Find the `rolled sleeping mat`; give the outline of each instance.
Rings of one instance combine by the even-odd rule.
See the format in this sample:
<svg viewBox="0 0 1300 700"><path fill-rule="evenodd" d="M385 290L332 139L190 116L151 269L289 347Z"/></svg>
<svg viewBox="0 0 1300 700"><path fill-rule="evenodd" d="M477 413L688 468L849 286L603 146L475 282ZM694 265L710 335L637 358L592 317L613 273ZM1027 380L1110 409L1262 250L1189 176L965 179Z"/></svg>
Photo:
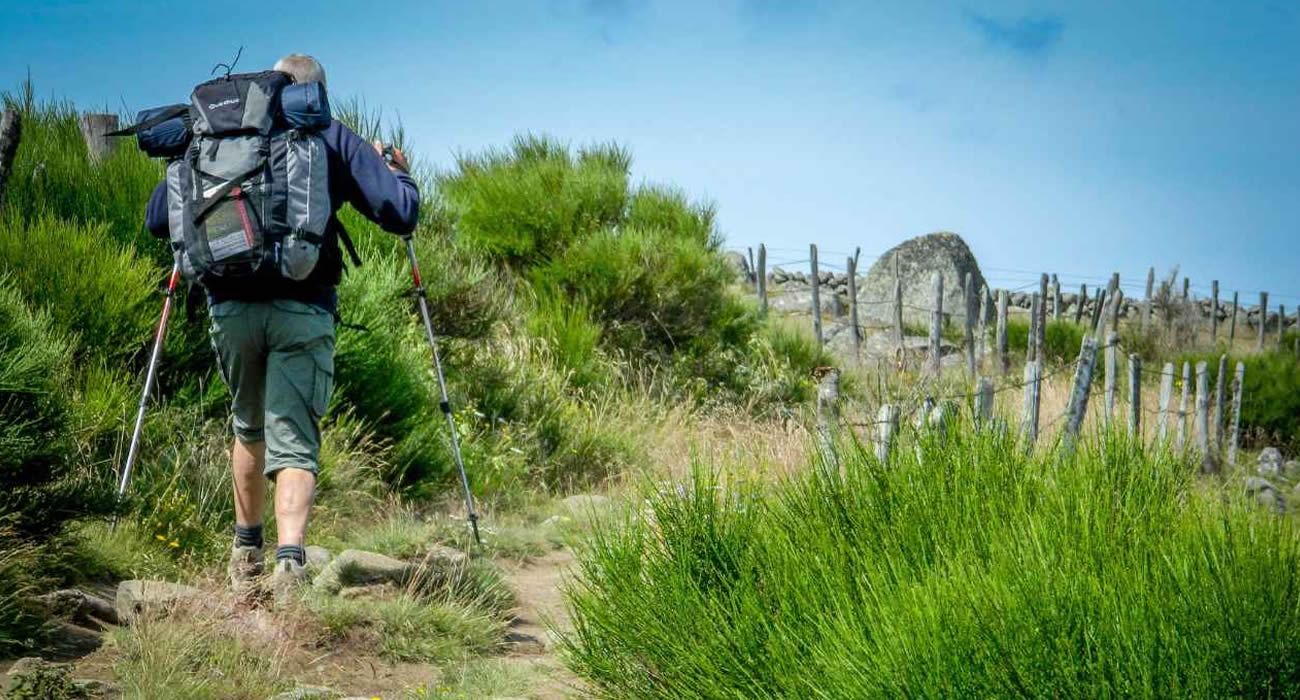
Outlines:
<svg viewBox="0 0 1300 700"><path fill-rule="evenodd" d="M282 116L290 128L306 130L318 130L329 126L332 120L325 87L321 82L309 82L289 85L283 88L280 95Z"/></svg>

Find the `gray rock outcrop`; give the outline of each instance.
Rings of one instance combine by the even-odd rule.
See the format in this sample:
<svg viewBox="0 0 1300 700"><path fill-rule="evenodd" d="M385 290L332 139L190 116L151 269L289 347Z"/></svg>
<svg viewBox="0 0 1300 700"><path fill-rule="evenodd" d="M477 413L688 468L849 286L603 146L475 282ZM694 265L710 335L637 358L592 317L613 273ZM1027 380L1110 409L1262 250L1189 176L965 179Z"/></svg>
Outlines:
<svg viewBox="0 0 1300 700"><path fill-rule="evenodd" d="M1279 515L1285 514L1286 508L1285 498L1281 491L1271 482L1261 477L1250 477L1245 480L1244 488L1247 495L1254 498L1259 505L1271 509Z"/></svg>
<svg viewBox="0 0 1300 700"><path fill-rule="evenodd" d="M137 580L126 580L118 585L115 602L115 610L119 619L124 623L129 623L144 615L164 613L177 605L200 596L202 592L195 588L177 583L161 581Z"/></svg>
<svg viewBox="0 0 1300 700"><path fill-rule="evenodd" d="M937 232L910 239L886 252L871 266L858 290L859 318L887 324L892 321L896 260L902 285L903 315L905 323L928 325L933 301L932 274L938 271L944 278L943 311L949 322L963 322L966 306L965 275L971 272L977 296L985 283L977 261L967 245L958 234L947 232Z"/></svg>
<svg viewBox="0 0 1300 700"><path fill-rule="evenodd" d="M1262 475L1269 476L1276 476L1282 473L1284 462L1282 455L1278 449L1274 447L1266 447L1261 452L1258 458L1257 467L1257 472Z"/></svg>

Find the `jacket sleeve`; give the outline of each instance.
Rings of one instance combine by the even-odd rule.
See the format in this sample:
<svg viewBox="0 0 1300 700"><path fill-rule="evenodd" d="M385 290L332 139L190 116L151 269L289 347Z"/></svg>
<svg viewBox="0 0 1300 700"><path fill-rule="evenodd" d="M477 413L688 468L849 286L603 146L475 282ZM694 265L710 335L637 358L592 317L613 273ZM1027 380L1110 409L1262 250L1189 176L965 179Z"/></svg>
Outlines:
<svg viewBox="0 0 1300 700"><path fill-rule="evenodd" d="M166 182L158 184L152 194L147 205L145 218L146 228L156 237L164 239L169 238L169 225L167 191Z"/></svg>
<svg viewBox="0 0 1300 700"><path fill-rule="evenodd" d="M408 174L392 171L372 146L345 126L341 126L338 152L356 187L348 188L348 200L358 211L388 232L406 236L415 230L419 212L419 192L414 180Z"/></svg>

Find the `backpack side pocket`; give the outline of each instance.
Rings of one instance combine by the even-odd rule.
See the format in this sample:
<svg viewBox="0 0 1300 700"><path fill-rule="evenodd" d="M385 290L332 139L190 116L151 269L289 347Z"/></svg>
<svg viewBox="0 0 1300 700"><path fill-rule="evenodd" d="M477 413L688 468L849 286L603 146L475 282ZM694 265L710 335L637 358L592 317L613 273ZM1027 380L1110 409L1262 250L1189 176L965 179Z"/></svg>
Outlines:
<svg viewBox="0 0 1300 700"><path fill-rule="evenodd" d="M292 131L287 134L285 149L286 177L286 234L281 243L279 268L282 276L295 281L305 280L317 266L330 213L327 160L323 139L314 134Z"/></svg>

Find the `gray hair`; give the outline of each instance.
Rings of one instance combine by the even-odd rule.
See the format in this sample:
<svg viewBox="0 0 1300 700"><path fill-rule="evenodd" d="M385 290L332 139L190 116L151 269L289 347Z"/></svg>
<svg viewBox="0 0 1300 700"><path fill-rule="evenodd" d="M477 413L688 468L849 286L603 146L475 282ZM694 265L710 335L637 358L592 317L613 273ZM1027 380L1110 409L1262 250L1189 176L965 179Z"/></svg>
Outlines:
<svg viewBox="0 0 1300 700"><path fill-rule="evenodd" d="M314 57L303 54L294 53L281 58L275 65L273 70L289 73L298 83L319 82L323 85L326 84L325 72L322 66Z"/></svg>

